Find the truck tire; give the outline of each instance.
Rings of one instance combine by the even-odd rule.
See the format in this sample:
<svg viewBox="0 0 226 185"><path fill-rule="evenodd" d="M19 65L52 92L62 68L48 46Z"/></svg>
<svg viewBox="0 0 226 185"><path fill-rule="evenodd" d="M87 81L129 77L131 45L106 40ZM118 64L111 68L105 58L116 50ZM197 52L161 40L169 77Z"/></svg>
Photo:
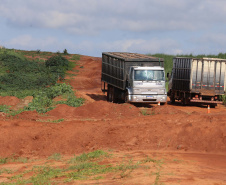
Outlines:
<svg viewBox="0 0 226 185"><path fill-rule="evenodd" d="M174 94L173 94L171 90L170 96L170 100L173 105L175 102Z"/></svg>
<svg viewBox="0 0 226 185"><path fill-rule="evenodd" d="M109 88L108 86L107 95L107 100L109 103Z"/></svg>
<svg viewBox="0 0 226 185"><path fill-rule="evenodd" d="M210 108L215 108L217 105L218 104L210 104Z"/></svg>
<svg viewBox="0 0 226 185"><path fill-rule="evenodd" d="M107 99L109 102L113 102L113 95L114 97L113 91L113 87L110 85L108 85Z"/></svg>
<svg viewBox="0 0 226 185"><path fill-rule="evenodd" d="M128 101L128 92L126 90L124 97L124 102L127 103Z"/></svg>
<svg viewBox="0 0 226 185"><path fill-rule="evenodd" d="M183 96L181 99L181 103L184 107L186 104L186 100Z"/></svg>
<svg viewBox="0 0 226 185"><path fill-rule="evenodd" d="M112 87L112 102L114 103L118 103L117 93L117 89L114 87Z"/></svg>
<svg viewBox="0 0 226 185"><path fill-rule="evenodd" d="M170 100L173 105L175 102L175 98L174 97L170 97Z"/></svg>

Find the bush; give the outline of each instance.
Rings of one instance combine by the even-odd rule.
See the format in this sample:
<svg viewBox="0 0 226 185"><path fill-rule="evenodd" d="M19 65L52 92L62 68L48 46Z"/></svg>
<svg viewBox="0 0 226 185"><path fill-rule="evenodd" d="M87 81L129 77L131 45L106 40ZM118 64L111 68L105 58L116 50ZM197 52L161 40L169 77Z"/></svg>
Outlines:
<svg viewBox="0 0 226 185"><path fill-rule="evenodd" d="M68 55L69 54L67 50L68 49L64 49L63 53L65 54L63 55Z"/></svg>
<svg viewBox="0 0 226 185"><path fill-rule="evenodd" d="M41 63L38 61L30 61L20 54L14 52L10 50L0 50L0 86L1 90L0 95L19 96L19 98L23 98L25 96L20 96L23 94L22 91L30 92L38 90L42 88L50 85L54 85L58 80L64 80L66 70L69 68L69 61L61 56L56 56L52 57L45 63ZM31 94L25 94L28 95L33 95Z"/></svg>
<svg viewBox="0 0 226 185"><path fill-rule="evenodd" d="M57 56L54 56L48 59L45 64L47 68L48 67L62 67L66 69L68 69L69 61L65 58L60 55L55 55Z"/></svg>
<svg viewBox="0 0 226 185"><path fill-rule="evenodd" d="M60 55L55 55L57 56L54 56L48 59L45 64L48 69L49 67L49 69L52 73L56 73L58 77L61 81L64 79L66 71L67 70L69 69L69 61L65 58Z"/></svg>
<svg viewBox="0 0 226 185"><path fill-rule="evenodd" d="M70 106L77 107L81 106L84 102L84 99L80 98L76 98L73 91L71 86L64 83L60 84L57 84L48 88L43 89L38 92L35 95L34 93L34 98L32 102L26 107L26 110L35 110L40 113L44 113L49 111L53 109L55 105L52 99L58 96L63 95L67 95L67 100L65 101L60 101L56 103L59 104L66 104Z"/></svg>

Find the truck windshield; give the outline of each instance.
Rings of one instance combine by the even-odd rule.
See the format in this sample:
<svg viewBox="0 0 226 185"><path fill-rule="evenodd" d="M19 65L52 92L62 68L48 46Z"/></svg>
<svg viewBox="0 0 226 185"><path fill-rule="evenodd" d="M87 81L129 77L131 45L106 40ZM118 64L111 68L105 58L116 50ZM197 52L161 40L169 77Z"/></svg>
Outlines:
<svg viewBox="0 0 226 185"><path fill-rule="evenodd" d="M164 72L161 70L134 70L134 80L137 81L163 81L164 79Z"/></svg>

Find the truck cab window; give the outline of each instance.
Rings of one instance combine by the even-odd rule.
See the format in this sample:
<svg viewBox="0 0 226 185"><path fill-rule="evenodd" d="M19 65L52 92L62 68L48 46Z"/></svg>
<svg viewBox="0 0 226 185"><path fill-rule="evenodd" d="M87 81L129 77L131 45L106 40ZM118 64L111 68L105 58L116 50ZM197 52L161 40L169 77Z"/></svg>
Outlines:
<svg viewBox="0 0 226 185"><path fill-rule="evenodd" d="M164 80L164 72L160 70L135 70L134 73L134 80L137 81L160 81Z"/></svg>

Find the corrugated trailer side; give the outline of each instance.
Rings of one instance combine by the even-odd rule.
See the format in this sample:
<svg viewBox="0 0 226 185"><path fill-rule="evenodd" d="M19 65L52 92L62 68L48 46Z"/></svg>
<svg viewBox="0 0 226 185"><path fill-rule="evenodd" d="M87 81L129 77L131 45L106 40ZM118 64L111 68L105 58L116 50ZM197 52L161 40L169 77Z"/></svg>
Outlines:
<svg viewBox="0 0 226 185"><path fill-rule="evenodd" d="M125 61L122 59L111 56L110 57L107 53L103 53L102 56L102 73L101 80L117 87L124 90L126 81L125 70Z"/></svg>
<svg viewBox="0 0 226 185"><path fill-rule="evenodd" d="M189 102L193 102L210 105L214 107L218 104L222 103L221 99L221 95L225 95L226 83L226 59L208 58L204 58L200 59L194 58L189 58L177 57L173 59L173 64L172 77L169 83L169 89L168 94L170 97L172 103L176 100L181 100L182 104L188 104Z"/></svg>
<svg viewBox="0 0 226 185"><path fill-rule="evenodd" d="M205 58L201 59L193 59L192 62L191 81L190 88L192 93L199 93L202 95L206 96L223 95L225 91L225 80L226 76L225 74L226 60L213 58Z"/></svg>
<svg viewBox="0 0 226 185"><path fill-rule="evenodd" d="M190 90L190 83L191 71L191 67L192 59L190 58L186 58L178 57L173 59L173 75L172 88L175 90L181 91L185 91L189 92Z"/></svg>

